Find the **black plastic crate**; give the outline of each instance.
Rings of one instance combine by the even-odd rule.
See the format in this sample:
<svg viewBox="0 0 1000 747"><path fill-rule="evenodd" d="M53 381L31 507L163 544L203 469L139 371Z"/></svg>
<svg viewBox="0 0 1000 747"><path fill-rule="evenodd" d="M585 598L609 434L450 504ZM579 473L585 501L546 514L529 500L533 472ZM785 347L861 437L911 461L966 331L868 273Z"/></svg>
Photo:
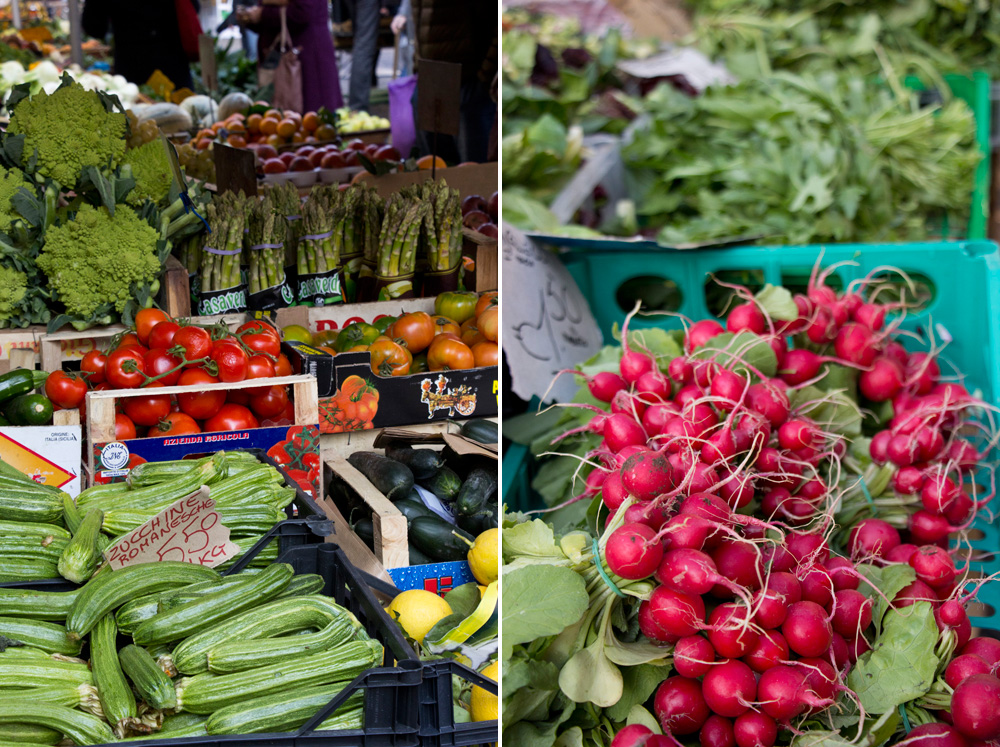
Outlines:
<svg viewBox="0 0 1000 747"><path fill-rule="evenodd" d="M129 741L135 745L202 747L249 745L276 747L414 747L435 743L424 740L420 726L421 706L421 687L424 675L424 668L396 624L390 619L356 570L337 546L326 543L292 548L275 561L291 564L297 573L316 573L324 577L326 584L323 591L356 616L370 635L385 647L385 662L397 664L370 669L358 677L311 720L296 732L184 738L159 738ZM312 731L359 689L364 689L364 728L360 730Z"/></svg>
<svg viewBox="0 0 1000 747"><path fill-rule="evenodd" d="M477 745L486 745L499 742L499 727L498 720L466 723L455 723L452 701L452 677L458 677L495 694L499 693L497 683L483 676L473 669L453 660L440 660L424 663L423 679L420 688L420 744L426 747L467 747Z"/></svg>
<svg viewBox="0 0 1000 747"><path fill-rule="evenodd" d="M333 523L314 499L304 492L298 484L288 476L284 469L262 449L231 449L230 451L244 451L252 454L261 462L275 468L283 477L286 486L296 490L295 498L284 510L289 518L274 525L255 545L248 549L226 573L244 569L269 544L276 539L279 543L278 552L279 556L287 551L300 546L321 543L334 531ZM0 583L0 588L25 588L49 591L63 591L78 588L78 585L61 578Z"/></svg>

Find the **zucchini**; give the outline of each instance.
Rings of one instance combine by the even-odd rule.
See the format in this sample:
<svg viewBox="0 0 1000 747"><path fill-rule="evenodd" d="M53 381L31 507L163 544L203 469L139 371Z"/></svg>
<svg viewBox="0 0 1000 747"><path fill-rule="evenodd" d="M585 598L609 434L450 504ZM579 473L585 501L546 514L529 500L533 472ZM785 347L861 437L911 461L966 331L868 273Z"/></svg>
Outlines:
<svg viewBox="0 0 1000 747"><path fill-rule="evenodd" d="M27 394L44 385L48 376L48 372L18 368L0 376L0 406L18 396Z"/></svg>
<svg viewBox="0 0 1000 747"><path fill-rule="evenodd" d="M26 558L22 556L8 556L0 560L0 582L17 582L59 578L57 563L54 558Z"/></svg>
<svg viewBox="0 0 1000 747"><path fill-rule="evenodd" d="M458 494L462 485L462 481L456 472L447 467L442 467L434 476L427 480L420 481L420 485L431 492L441 500L447 503L452 502Z"/></svg>
<svg viewBox="0 0 1000 747"><path fill-rule="evenodd" d="M37 537L43 539L50 537L54 539L63 539L68 542L71 538L71 533L65 529L54 524L27 522L0 521L0 538L18 537L22 538L31 537Z"/></svg>
<svg viewBox="0 0 1000 747"><path fill-rule="evenodd" d="M220 577L218 572L211 568L178 561L162 561L135 565L95 575L81 590L67 618L67 627L70 637L80 638L91 630L99 619L119 606L128 599L158 591L165 590Z"/></svg>
<svg viewBox="0 0 1000 747"><path fill-rule="evenodd" d="M212 713L227 706L243 704L246 700L284 692L293 687L303 687L328 684L353 678L382 661L383 651L381 644L371 640L355 640L329 650L318 653L309 653L288 659L278 668L266 666L226 675L200 674L181 680L177 686L178 708L195 713Z"/></svg>
<svg viewBox="0 0 1000 747"><path fill-rule="evenodd" d="M496 478L484 469L476 468L469 475L462 485L455 502L455 510L458 515L471 516L486 508L492 503L496 502L497 485Z"/></svg>
<svg viewBox="0 0 1000 747"><path fill-rule="evenodd" d="M127 503L127 507L133 510L151 510L158 512L175 501L197 490L203 485L208 485L220 475L225 468L225 457L221 453L199 460L195 468L167 483L152 485L120 493L102 494L95 496L88 495L88 491L83 491L77 498L77 505L82 511L96 506L106 510L112 507L121 508Z"/></svg>
<svg viewBox="0 0 1000 747"><path fill-rule="evenodd" d="M497 423L489 420L481 419L470 420L463 423L460 430L462 436L481 443L488 444L497 444L499 441L499 427Z"/></svg>
<svg viewBox="0 0 1000 747"><path fill-rule="evenodd" d="M354 700L355 696L351 695L337 711L335 715L327 718L316 728L316 732L347 730L359 730L363 728L364 722L364 716L363 697L359 702L359 704L349 709L345 707Z"/></svg>
<svg viewBox="0 0 1000 747"><path fill-rule="evenodd" d="M160 733L170 733L182 729L187 729L193 726L203 726L207 720L206 716L198 714L186 713L175 713L164 718L160 731Z"/></svg>
<svg viewBox="0 0 1000 747"><path fill-rule="evenodd" d="M66 545L58 561L58 572L65 578L81 585L93 575L101 558L98 540L105 514L98 508L91 508L87 512L70 542Z"/></svg>
<svg viewBox="0 0 1000 747"><path fill-rule="evenodd" d="M41 490L28 486L16 488L5 486L0 489L0 520L20 522L51 523L61 520L63 512L62 494Z"/></svg>
<svg viewBox="0 0 1000 747"><path fill-rule="evenodd" d="M56 538L51 536L41 537L37 536L0 538L0 569L7 558L16 558L46 560L57 562L69 541L62 537Z"/></svg>
<svg viewBox="0 0 1000 747"><path fill-rule="evenodd" d="M264 640L240 641L225 643L211 649L208 654L208 667L211 672L218 674L226 674L266 666L280 667L284 660L302 654L327 650L342 644L354 638L361 626L358 621L343 617L333 620L319 632L288 636Z"/></svg>
<svg viewBox="0 0 1000 747"><path fill-rule="evenodd" d="M32 747L37 744L42 745L54 745L62 740L63 736L61 732L38 725L19 723L11 723L9 724L0 724L0 743L5 747Z"/></svg>
<svg viewBox="0 0 1000 747"><path fill-rule="evenodd" d="M49 658L45 660L38 659L32 660L15 661L9 664L5 662L0 668L0 689L35 687L45 687L72 684L78 685L83 684L94 685L93 673L86 667L73 662L65 662Z"/></svg>
<svg viewBox="0 0 1000 747"><path fill-rule="evenodd" d="M350 683L343 681L317 687L297 688L285 693L253 699L217 710L208 718L206 727L210 735L232 735L256 733L274 733L296 730L311 719L320 709L332 700ZM357 692L347 699L335 713L356 709L363 700L363 693Z"/></svg>
<svg viewBox="0 0 1000 747"><path fill-rule="evenodd" d="M385 453L387 457L408 467L416 480L429 479L445 464L440 452L432 449L414 449L407 446L399 448L386 448Z"/></svg>
<svg viewBox="0 0 1000 747"><path fill-rule="evenodd" d="M325 588L326 582L324 578L317 574L298 574L293 576L289 583L285 588L275 599L282 599L297 596L305 596L317 594L321 594Z"/></svg>
<svg viewBox="0 0 1000 747"><path fill-rule="evenodd" d="M42 394L33 394L29 393L18 396L3 404L3 414L13 426L41 426L51 424L53 415L53 406L51 401Z"/></svg>
<svg viewBox="0 0 1000 747"><path fill-rule="evenodd" d="M118 654L122 670L132 682L137 692L147 704L158 710L172 709L176 707L176 692L173 683L163 671L149 652L141 647L131 644L120 650Z"/></svg>
<svg viewBox="0 0 1000 747"><path fill-rule="evenodd" d="M120 732L137 717L137 702L125 678L117 653L117 639L118 633L113 614L106 614L96 624L90 637L90 661L105 717L115 728L116 732Z"/></svg>
<svg viewBox="0 0 1000 747"><path fill-rule="evenodd" d="M262 573L245 578L238 584L233 584L225 588L209 592L200 598L166 612L161 612L151 619L139 624L132 633L135 644L146 645L181 640L211 624L227 618L234 614L269 600L278 594L286 587L294 572L289 564L272 564Z"/></svg>
<svg viewBox="0 0 1000 747"><path fill-rule="evenodd" d="M245 641L267 638L310 628L321 629L335 619L346 618L351 621L357 620L352 614L328 597L317 595L276 600L241 613L226 621L215 625L181 642L173 651L174 666L183 674L196 674L208 671L207 653L218 646L229 641Z"/></svg>
<svg viewBox="0 0 1000 747"><path fill-rule="evenodd" d="M88 671L88 666L85 660L64 655L50 653L38 648L27 646L8 646L0 655L0 665L5 666L15 665L19 663L40 663L44 664L54 662L69 666L60 668L74 668L81 671Z"/></svg>
<svg viewBox="0 0 1000 747"><path fill-rule="evenodd" d="M87 713L57 705L39 704L26 694L23 696L0 699L0 725L21 724L32 724L60 732L78 745L101 744L115 741L115 735L105 721Z"/></svg>
<svg viewBox="0 0 1000 747"><path fill-rule="evenodd" d="M412 471L407 466L375 452L354 452L348 458L349 463L357 469L387 498L391 500L407 497L414 484L414 477Z"/></svg>
<svg viewBox="0 0 1000 747"><path fill-rule="evenodd" d="M463 530L437 517L418 517L409 523L408 534L410 543L435 562L458 561L465 560L474 538Z"/></svg>
<svg viewBox="0 0 1000 747"><path fill-rule="evenodd" d="M67 629L62 625L46 621L9 617L0 617L0 635L12 640L19 641L27 645L47 652L73 656L80 653L83 644L78 640L72 640L67 634Z"/></svg>
<svg viewBox="0 0 1000 747"><path fill-rule="evenodd" d="M431 517L436 517L437 515L421 501L408 498L394 502L395 507L405 516L408 522L420 516Z"/></svg>
<svg viewBox="0 0 1000 747"><path fill-rule="evenodd" d="M64 620L69 613L80 590L61 592L51 592L9 588L1 588L0 593L0 615L13 617L46 620Z"/></svg>
<svg viewBox="0 0 1000 747"><path fill-rule="evenodd" d="M186 597L186 601L192 601L196 595L209 590L215 590L224 586L243 581L239 577L233 576L208 580L169 590L146 595L133 600L120 607L116 614L116 623L121 632L130 635L138 624L154 617L160 610L160 603L169 599Z"/></svg>
<svg viewBox="0 0 1000 747"><path fill-rule="evenodd" d="M103 709L100 703L98 691L95 686L87 684L64 684L26 689L18 688L18 692L42 703L58 705L70 708L79 708L95 715L103 717ZM7 694L16 694L15 690L9 691L0 691L0 696Z"/></svg>

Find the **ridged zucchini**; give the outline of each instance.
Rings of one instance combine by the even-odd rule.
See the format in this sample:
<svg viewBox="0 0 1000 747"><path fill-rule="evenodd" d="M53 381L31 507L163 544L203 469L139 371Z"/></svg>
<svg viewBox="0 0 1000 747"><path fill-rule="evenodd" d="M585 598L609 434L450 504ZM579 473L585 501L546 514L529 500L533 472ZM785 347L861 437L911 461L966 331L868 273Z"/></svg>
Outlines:
<svg viewBox="0 0 1000 747"><path fill-rule="evenodd" d="M118 494L105 495L96 497L87 495L87 491L83 491L77 498L77 506L82 510L88 510L93 507L104 509L127 502L128 507L134 510L161 510L177 500L195 491L202 485L209 484L224 471L225 457L221 453L198 460L199 464L189 472L167 483L152 485Z"/></svg>
<svg viewBox="0 0 1000 747"><path fill-rule="evenodd" d="M99 744L115 741L115 736L106 722L90 714L56 705L40 704L27 697L3 698L0 702L0 725L9 724L33 724L55 730L71 739L78 745Z"/></svg>
<svg viewBox="0 0 1000 747"><path fill-rule="evenodd" d="M59 559L57 567L60 575L69 580L79 584L86 582L93 574L101 558L98 540L105 513L98 508L90 508L74 533L72 539L63 550Z"/></svg>
<svg viewBox="0 0 1000 747"><path fill-rule="evenodd" d="M189 713L175 713L165 717L160 730L161 733L170 733L178 730L191 728L193 726L204 726L207 720L205 715Z"/></svg>
<svg viewBox="0 0 1000 747"><path fill-rule="evenodd" d="M211 672L218 674L227 674L270 665L277 668L287 659L312 651L316 652L331 649L352 639L361 627L357 620L351 621L346 618L339 618L332 621L319 632L285 636L261 640L228 642L215 647L208 652L208 667Z"/></svg>
<svg viewBox="0 0 1000 747"><path fill-rule="evenodd" d="M71 533L65 529L54 524L44 523L22 522L0 521L0 537L35 537L44 538L50 536L57 539L64 539L70 541Z"/></svg>
<svg viewBox="0 0 1000 747"><path fill-rule="evenodd" d="M72 684L79 685L83 684L94 685L93 675L89 668L69 662L63 662L51 660L21 661L10 663L0 663L0 688L4 689L54 686Z"/></svg>
<svg viewBox="0 0 1000 747"><path fill-rule="evenodd" d="M82 644L79 640L73 640L68 636L66 628L62 625L51 622L23 618L5 617L0 617L0 635L12 640L20 641L27 645L52 653L74 656L81 652Z"/></svg>
<svg viewBox="0 0 1000 747"><path fill-rule="evenodd" d="M317 687L297 688L276 695L250 699L235 705L219 709L209 716L206 723L208 733L214 735L225 735L284 732L298 729L316 714L318 710L335 698L350 682L343 681ZM359 691L348 698L338 711L356 708L362 702L363 693Z"/></svg>
<svg viewBox="0 0 1000 747"><path fill-rule="evenodd" d="M268 465L260 465L259 468L248 470L233 477L229 477L219 481L211 486L211 496L218 506L229 505L233 502L238 502L241 497L259 490L284 485L284 479L278 471Z"/></svg>
<svg viewBox="0 0 1000 747"><path fill-rule="evenodd" d="M33 724L16 723L0 724L0 745L16 747L31 747L35 745L54 745L62 740L63 736L61 732L45 727Z"/></svg>
<svg viewBox="0 0 1000 747"><path fill-rule="evenodd" d="M40 649L28 646L8 646L0 655L0 666L16 665L20 663L37 663L54 662L59 664L64 669L71 669L75 668L80 671L90 671L86 660L76 657L72 657L61 654L53 654Z"/></svg>
<svg viewBox="0 0 1000 747"><path fill-rule="evenodd" d="M37 536L15 537L7 536L0 539L0 568L6 558L20 558L28 560L35 559L51 560L57 562L63 551L70 541L64 538L48 536L42 537Z"/></svg>
<svg viewBox="0 0 1000 747"><path fill-rule="evenodd" d="M232 532L259 533L267 532L276 523L287 518L284 512L267 505L256 505L244 508L222 507L215 508L221 520ZM113 535L125 534L140 526L155 516L160 511L137 511L126 508L108 510L104 517L103 530Z"/></svg>
<svg viewBox="0 0 1000 747"><path fill-rule="evenodd" d="M220 577L217 571L208 567L177 561L163 561L134 565L96 575L81 590L67 619L67 628L71 637L80 638L91 630L98 620L131 598Z"/></svg>
<svg viewBox="0 0 1000 747"><path fill-rule="evenodd" d="M135 698L122 670L117 651L117 638L118 632L112 614L107 614L97 622L90 637L90 659L98 692L105 717L118 731L137 716L137 706Z"/></svg>
<svg viewBox="0 0 1000 747"><path fill-rule="evenodd" d="M374 640L351 641L328 651L307 654L286 660L277 671L272 665L227 675L200 674L180 681L177 686L179 709L195 713L212 713L224 707L242 703L249 699L284 692L292 687L328 684L339 681L352 679L365 670L382 662L383 647Z"/></svg>
<svg viewBox="0 0 1000 747"><path fill-rule="evenodd" d="M356 696L352 695L348 699L343 706L340 707L334 715L324 720L316 729L317 732L327 731L350 730L357 730L363 728L364 724L364 716L363 699L358 704L348 708L347 704L353 702Z"/></svg>
<svg viewBox="0 0 1000 747"><path fill-rule="evenodd" d="M0 491L0 520L9 521L51 523L61 520L63 510L62 495L43 490L38 490L29 486L23 487L4 486Z"/></svg>
<svg viewBox="0 0 1000 747"><path fill-rule="evenodd" d="M285 588L275 599L283 599L296 596L307 596L321 593L326 583L322 576L315 574L298 574L293 577Z"/></svg>
<svg viewBox="0 0 1000 747"><path fill-rule="evenodd" d="M274 597L286 587L294 572L289 564L273 564L262 573L245 579L244 583L230 586L207 594L201 598L166 612L162 612L137 626L133 632L133 638L137 644L146 645L180 640L209 625Z"/></svg>
<svg viewBox="0 0 1000 747"><path fill-rule="evenodd" d="M58 578L57 561L53 558L36 558L32 559L15 556L4 557L0 567L0 582L4 583Z"/></svg>
<svg viewBox="0 0 1000 747"><path fill-rule="evenodd" d="M78 708L103 718L103 711L96 686L87 684L67 684L63 685L52 685L27 689L23 688L17 688L6 690L0 690L0 698L5 698L9 696L17 696L26 697L42 703L58 705L70 708Z"/></svg>
<svg viewBox="0 0 1000 747"><path fill-rule="evenodd" d="M155 616L160 610L160 604L163 600L182 595L189 596L220 587L225 583L237 580L237 577L221 577L165 591L145 595L127 602L116 611L116 623L120 632L130 635L138 624Z"/></svg>
<svg viewBox="0 0 1000 747"><path fill-rule="evenodd" d="M191 675L208 671L207 655L210 650L226 642L256 640L280 635L309 628L320 629L339 617L356 622L354 615L328 597L316 595L276 600L237 615L231 619L215 625L183 641L173 651L173 663L180 672Z"/></svg>
<svg viewBox="0 0 1000 747"><path fill-rule="evenodd" d="M132 682L137 692L147 704L158 710L173 709L176 705L176 691L172 682L148 651L134 644L123 647L118 654L120 663L123 671Z"/></svg>

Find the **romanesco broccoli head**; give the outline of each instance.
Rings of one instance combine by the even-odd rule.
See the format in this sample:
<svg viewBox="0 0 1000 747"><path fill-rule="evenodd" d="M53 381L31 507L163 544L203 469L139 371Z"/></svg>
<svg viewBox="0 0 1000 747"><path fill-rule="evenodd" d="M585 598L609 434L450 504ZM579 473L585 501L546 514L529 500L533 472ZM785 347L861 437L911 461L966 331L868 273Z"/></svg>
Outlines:
<svg viewBox="0 0 1000 747"><path fill-rule="evenodd" d="M168 157L162 142L154 140L127 151L122 165L129 165L137 185L128 193L126 200L129 204L138 207L148 198L158 205L167 199L172 185L172 173Z"/></svg>
<svg viewBox="0 0 1000 747"><path fill-rule="evenodd" d="M0 327L7 326L6 322L18 313L18 306L25 297L27 290L27 278L25 274L14 269L0 265Z"/></svg>
<svg viewBox="0 0 1000 747"><path fill-rule="evenodd" d="M134 283L151 283L162 269L156 253L157 231L125 204L116 206L114 218L105 207L94 207L88 203L82 205L72 220L52 227L46 232L44 244L36 263L47 276L53 289L70 314L89 319L102 304L111 303L119 313L131 297L130 287Z"/></svg>
<svg viewBox="0 0 1000 747"><path fill-rule="evenodd" d="M33 185L27 180L22 172L16 169L8 170L0 166L0 231L8 231L12 222L20 217L16 210L11 206L11 200L19 191L21 187L26 187L33 192Z"/></svg>
<svg viewBox="0 0 1000 747"><path fill-rule="evenodd" d="M90 165L102 170L115 169L125 152L126 118L124 112L108 112L97 92L86 90L77 83L62 86L50 95L42 91L16 105L7 131L13 135L24 134L25 140L22 160L26 165L36 150L38 154L37 172L68 188L76 186L83 169Z"/></svg>

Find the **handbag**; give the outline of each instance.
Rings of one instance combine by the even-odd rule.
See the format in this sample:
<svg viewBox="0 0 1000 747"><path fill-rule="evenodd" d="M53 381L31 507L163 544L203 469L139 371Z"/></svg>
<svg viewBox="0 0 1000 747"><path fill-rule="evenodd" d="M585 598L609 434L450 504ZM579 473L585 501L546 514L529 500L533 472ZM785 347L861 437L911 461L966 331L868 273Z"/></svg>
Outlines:
<svg viewBox="0 0 1000 747"><path fill-rule="evenodd" d="M272 104L277 109L303 112L302 73L298 50L292 47L290 36L287 30L286 8L283 4L280 8L281 28L279 36L271 46L258 68L258 83L261 88L273 83L274 89Z"/></svg>
<svg viewBox="0 0 1000 747"><path fill-rule="evenodd" d="M182 48L189 61L198 61L200 56L199 47L199 37L203 31L198 15L191 0L175 0L175 9Z"/></svg>

